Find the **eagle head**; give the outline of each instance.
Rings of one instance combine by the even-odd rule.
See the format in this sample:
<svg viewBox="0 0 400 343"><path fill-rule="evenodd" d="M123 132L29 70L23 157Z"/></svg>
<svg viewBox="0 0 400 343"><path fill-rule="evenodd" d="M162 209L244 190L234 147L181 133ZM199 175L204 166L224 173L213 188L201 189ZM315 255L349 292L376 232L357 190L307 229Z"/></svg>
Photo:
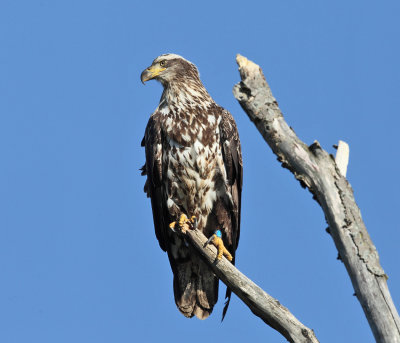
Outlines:
<svg viewBox="0 0 400 343"><path fill-rule="evenodd" d="M197 69L195 65L182 57L178 55L174 54L165 54L156 58L149 67L144 70L141 74L141 79L142 83L152 79L155 79L161 83L165 87L172 83L181 82L186 82L192 79L191 81L200 81L199 74Z"/></svg>

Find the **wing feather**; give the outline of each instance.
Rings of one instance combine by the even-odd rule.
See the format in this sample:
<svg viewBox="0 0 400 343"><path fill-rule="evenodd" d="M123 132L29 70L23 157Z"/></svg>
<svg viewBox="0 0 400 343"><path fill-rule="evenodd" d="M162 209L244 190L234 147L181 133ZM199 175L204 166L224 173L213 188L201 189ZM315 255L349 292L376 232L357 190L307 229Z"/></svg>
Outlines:
<svg viewBox="0 0 400 343"><path fill-rule="evenodd" d="M222 115L222 119L220 125L221 139L221 143L225 168L233 204L232 215L232 225L231 230L229 233L231 237L232 247L231 247L233 254L237 248L240 234L241 195L242 190L243 172L242 156L239 136L236 124L232 116L228 111L224 110Z"/></svg>
<svg viewBox="0 0 400 343"><path fill-rule="evenodd" d="M241 197L243 176L243 167L241 149L239 136L236 124L231 114L227 111L223 109L222 119L220 125L221 139L221 143L229 190L232 198L233 206L231 210L231 226L228 230L227 234L230 235L231 246L228 246L228 250L232 253L233 259L232 263L235 264L235 252L238 246L240 234L241 201ZM223 320L227 312L231 296L231 291L228 287L225 296L226 300L222 315L222 320Z"/></svg>
<svg viewBox="0 0 400 343"><path fill-rule="evenodd" d="M155 112L150 118L145 131L145 135L142 141L142 146L145 146L146 163L144 167L143 173L147 175L147 179L145 185L145 191L151 199L153 218L156 236L159 242L161 249L165 251L167 250L167 237L166 228L168 225L170 217L169 213L166 207L166 197L163 191L163 168L162 164L163 146L163 140L160 122L159 113Z"/></svg>

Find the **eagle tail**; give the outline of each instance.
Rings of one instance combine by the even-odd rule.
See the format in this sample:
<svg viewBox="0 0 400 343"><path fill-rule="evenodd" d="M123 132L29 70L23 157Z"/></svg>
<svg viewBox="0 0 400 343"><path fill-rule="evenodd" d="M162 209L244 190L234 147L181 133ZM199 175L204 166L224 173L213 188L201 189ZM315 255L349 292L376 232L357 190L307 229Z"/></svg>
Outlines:
<svg viewBox="0 0 400 343"><path fill-rule="evenodd" d="M174 293L176 305L181 313L186 317L190 318L194 316L203 320L207 318L211 313L218 298L218 279L210 269L200 259L192 259L184 263L178 264L174 276Z"/></svg>

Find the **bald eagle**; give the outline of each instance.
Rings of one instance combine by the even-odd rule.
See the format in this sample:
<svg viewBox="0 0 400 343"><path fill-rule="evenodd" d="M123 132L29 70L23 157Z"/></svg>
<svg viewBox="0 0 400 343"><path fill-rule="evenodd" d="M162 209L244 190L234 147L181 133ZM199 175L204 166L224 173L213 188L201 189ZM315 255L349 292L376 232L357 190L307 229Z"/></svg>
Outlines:
<svg viewBox="0 0 400 343"><path fill-rule="evenodd" d="M239 239L242 179L242 162L240 142L235 121L229 112L215 103L201 82L197 68L193 63L176 54L165 54L158 57L141 74L142 83L153 78L162 84L163 90L159 105L149 119L142 144L145 148L146 163L142 169L147 178L144 189L151 201L155 231L161 249L167 252L174 276L173 283L175 301L180 313L189 318L195 316L200 319L205 319L210 315L218 298L218 280L214 273L200 258L168 225L183 214L197 217L197 228L208 237L212 236L217 229L221 230L224 244L233 256L233 263ZM226 297L227 301L223 313L224 318L232 292L227 288Z"/></svg>

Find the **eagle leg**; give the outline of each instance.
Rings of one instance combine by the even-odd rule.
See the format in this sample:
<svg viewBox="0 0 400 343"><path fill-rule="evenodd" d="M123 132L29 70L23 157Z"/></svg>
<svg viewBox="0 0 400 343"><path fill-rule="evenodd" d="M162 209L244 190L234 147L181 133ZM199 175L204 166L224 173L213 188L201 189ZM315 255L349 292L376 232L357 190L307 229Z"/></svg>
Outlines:
<svg viewBox="0 0 400 343"><path fill-rule="evenodd" d="M195 216L193 216L189 219L185 214L181 214L181 215L178 222L176 221L173 222L169 224L169 226L174 232L175 230L176 224L178 224L178 226L183 233L184 233L189 229L197 226L197 220Z"/></svg>
<svg viewBox="0 0 400 343"><path fill-rule="evenodd" d="M234 260L233 259L232 255L230 253L226 248L221 237L221 231L219 230L217 230L209 239L207 243L211 242L216 246L218 251L217 258L219 260L223 259L222 258L222 256L224 256L230 261Z"/></svg>

